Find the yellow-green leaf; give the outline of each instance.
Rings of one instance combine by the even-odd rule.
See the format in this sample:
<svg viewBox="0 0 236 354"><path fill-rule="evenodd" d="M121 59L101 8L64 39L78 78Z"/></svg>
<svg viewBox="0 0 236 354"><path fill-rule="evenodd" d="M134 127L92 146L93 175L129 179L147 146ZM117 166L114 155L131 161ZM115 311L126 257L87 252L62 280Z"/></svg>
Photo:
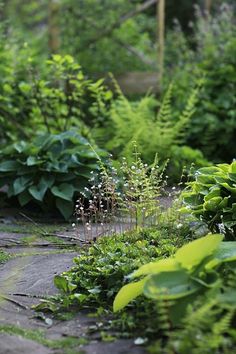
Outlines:
<svg viewBox="0 0 236 354"><path fill-rule="evenodd" d="M142 294L145 281L146 281L146 276L145 278L137 282L131 283L126 285L121 288L116 296L113 304L113 308L114 312L116 312L122 309L131 301L137 297Z"/></svg>
<svg viewBox="0 0 236 354"><path fill-rule="evenodd" d="M183 246L177 251L175 255L175 259L185 268L190 269L198 264L207 257L211 255L218 249L219 245L223 239L223 235L217 234L213 235L209 234L209 235L193 241Z"/></svg>
<svg viewBox="0 0 236 354"><path fill-rule="evenodd" d="M169 258L167 259L163 259L155 262L151 262L140 267L138 270L131 274L131 276L132 278L137 277L144 275L155 274L162 272L173 271L180 269L180 264L173 258Z"/></svg>

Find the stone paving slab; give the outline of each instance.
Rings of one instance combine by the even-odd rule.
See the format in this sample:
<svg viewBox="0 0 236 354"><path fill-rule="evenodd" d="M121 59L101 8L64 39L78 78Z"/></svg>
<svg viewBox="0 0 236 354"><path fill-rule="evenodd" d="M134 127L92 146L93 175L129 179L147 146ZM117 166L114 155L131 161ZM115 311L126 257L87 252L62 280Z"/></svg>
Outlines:
<svg viewBox="0 0 236 354"><path fill-rule="evenodd" d="M51 354L54 352L53 351L31 340L26 339L19 336L11 335L3 333L0 333L0 354Z"/></svg>
<svg viewBox="0 0 236 354"><path fill-rule="evenodd" d="M6 294L15 292L39 295L54 295L57 291L53 283L54 276L68 270L72 266L74 257L77 256L77 253L66 253L64 254L60 253L58 254L53 254L18 257L10 260L5 264L0 267L0 293Z"/></svg>

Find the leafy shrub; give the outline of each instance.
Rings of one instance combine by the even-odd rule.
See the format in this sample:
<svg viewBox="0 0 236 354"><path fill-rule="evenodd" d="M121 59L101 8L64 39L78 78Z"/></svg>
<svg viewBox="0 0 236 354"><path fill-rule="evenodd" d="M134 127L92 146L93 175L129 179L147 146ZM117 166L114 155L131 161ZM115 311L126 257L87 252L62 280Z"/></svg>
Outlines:
<svg viewBox="0 0 236 354"><path fill-rule="evenodd" d="M235 186L236 178L236 162L229 164L220 164L212 167L200 168L195 174L195 180L188 183L188 186L182 195L185 206L187 207L182 210L188 213L190 212L206 223L211 231L224 233L227 239L235 239L236 231L236 190Z"/></svg>
<svg viewBox="0 0 236 354"><path fill-rule="evenodd" d="M56 134L73 128L74 127L79 128L82 134L86 136L89 134L85 124L90 125L100 124L106 116L107 112L107 108L112 97L112 93L104 87L102 79L94 82L86 78L82 72L81 68L74 60L71 56L67 56L54 55L51 60L45 61L43 72L38 72L38 68L31 63L30 57L22 63L9 68L0 79L0 122L3 128L2 133L6 139L16 139L18 137L30 137L38 130L45 132ZM23 53L20 57L23 61Z"/></svg>
<svg viewBox="0 0 236 354"><path fill-rule="evenodd" d="M8 146L4 149L0 150L0 186L8 185L7 198L16 197L21 206L24 206L31 202L37 203L43 209L54 211L55 206L66 219L72 215L74 208L74 198L87 185L89 180L91 171L98 170L97 157L96 153L92 150L88 141L76 132L68 131L57 135L49 134L40 135L32 140L32 142L21 141Z"/></svg>

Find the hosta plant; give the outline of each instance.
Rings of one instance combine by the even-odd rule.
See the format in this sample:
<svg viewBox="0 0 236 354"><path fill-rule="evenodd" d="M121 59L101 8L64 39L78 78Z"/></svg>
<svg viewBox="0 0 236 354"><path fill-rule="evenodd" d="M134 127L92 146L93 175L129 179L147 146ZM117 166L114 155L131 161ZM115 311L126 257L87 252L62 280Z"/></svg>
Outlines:
<svg viewBox="0 0 236 354"><path fill-rule="evenodd" d="M72 214L74 210L74 200L79 193L89 183L90 173L99 169L97 162L97 153L91 147L88 141L79 134L73 131L68 131L57 135L49 134L40 135L30 142L22 141L13 144L0 151L0 187L7 186L7 198L15 197L21 206L34 202L47 211L52 211L58 209L65 219L68 219Z"/></svg>
<svg viewBox="0 0 236 354"><path fill-rule="evenodd" d="M182 211L189 213L190 212L208 225L209 229L213 232L220 232L225 234L226 239L236 239L236 162L229 164L221 164L210 167L200 168L195 174L194 181L189 182L187 187L182 195L185 206Z"/></svg>
<svg viewBox="0 0 236 354"><path fill-rule="evenodd" d="M222 298L222 291L223 271L232 267L234 270L236 258L236 242L222 242L224 235L217 234L213 235L209 235L191 242L183 246L176 252L174 257L160 260L143 265L137 270L130 275L131 279L137 280L122 287L116 296L114 303L114 312L118 311L122 309L138 296L142 295L157 302L160 301L167 301L170 308L170 321L175 325L180 321L186 310L189 304L198 299L199 296L210 294L218 299Z"/></svg>

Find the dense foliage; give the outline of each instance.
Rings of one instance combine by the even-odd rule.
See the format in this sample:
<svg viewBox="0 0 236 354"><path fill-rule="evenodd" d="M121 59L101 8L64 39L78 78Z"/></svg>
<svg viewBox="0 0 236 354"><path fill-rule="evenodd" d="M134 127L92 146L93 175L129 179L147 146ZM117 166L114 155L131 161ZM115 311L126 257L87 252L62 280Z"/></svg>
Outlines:
<svg viewBox="0 0 236 354"><path fill-rule="evenodd" d="M188 134L187 141L190 146L200 148L207 157L216 162L224 161L229 162L234 158L236 153L234 140L236 129L235 121L236 83L236 63L235 40L236 36L235 17L235 11L230 7L225 4L218 9L217 16L204 16L198 8L196 14L197 21L193 29L193 34L190 44L178 25L175 32L167 34L166 77L165 76L167 86L169 81L175 79L177 83L175 87L175 97L179 97L178 104L183 105L182 103L190 84L194 77L204 74L206 79L205 84L200 93L199 104L197 105Z"/></svg>
<svg viewBox="0 0 236 354"><path fill-rule="evenodd" d="M173 113L171 101L172 97L173 86L170 85L159 108L157 100L152 96L146 96L136 102L131 102L121 93L118 87L118 98L111 103L110 116L106 122L104 127L95 131L94 137L112 153L114 157L120 159L124 156L127 160L132 161L133 143L135 140L140 150L142 158L146 163L151 164L156 154L161 164L170 159L167 169L171 174L172 180L178 181L181 175L184 166L189 169L190 165L194 163L199 167L209 164L200 151L191 149L192 148L183 145L189 126L191 126L191 118L196 108L202 79L199 82L189 95L185 106L182 112L176 118ZM104 141L104 137L109 134L109 139L107 143Z"/></svg>
<svg viewBox="0 0 236 354"><path fill-rule="evenodd" d="M236 161L231 164L221 164L211 167L198 169L195 174L195 180L188 183L188 186L182 195L186 208L182 210L186 212L192 211L191 212L207 224L210 230L214 232L220 232L225 234L227 238L235 240L236 224L236 215L235 211L236 203L236 190L235 186L236 178Z"/></svg>
<svg viewBox="0 0 236 354"><path fill-rule="evenodd" d="M97 155L92 149L88 141L83 137L77 133L72 131L68 131L60 134L46 134L37 136L32 142L20 141L8 146L4 149L0 150L0 186L8 186L7 194L8 198L16 197L21 206L25 206L32 201L46 211L53 211L56 207L66 220L73 214L74 208L74 199L84 188L88 183L92 171L98 170Z"/></svg>
<svg viewBox="0 0 236 354"><path fill-rule="evenodd" d="M80 130L85 136L89 134L86 124L91 126L95 124L95 117L97 126L104 120L107 115L107 108L112 97L112 93L103 86L103 80L94 82L86 78L83 74L80 67L71 56L67 56L54 55L51 60L44 61L44 72L38 72L38 69L29 62L22 64L13 65L13 63L6 64L3 75L0 80L0 124L5 127L0 134L5 138L14 140L18 137L31 137L38 129L40 132L57 133L69 130L74 127Z"/></svg>

